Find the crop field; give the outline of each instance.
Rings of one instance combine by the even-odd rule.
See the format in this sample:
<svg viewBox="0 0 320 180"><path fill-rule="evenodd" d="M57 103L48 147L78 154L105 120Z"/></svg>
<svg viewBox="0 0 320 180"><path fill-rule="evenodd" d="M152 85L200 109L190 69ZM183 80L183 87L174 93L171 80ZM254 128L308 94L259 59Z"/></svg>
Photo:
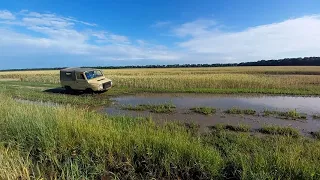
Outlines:
<svg viewBox="0 0 320 180"><path fill-rule="evenodd" d="M278 94L316 95L320 95L320 67L309 66L299 67L230 67L208 68L181 68L147 69L111 69L103 70L104 74L113 81L116 88L121 88L141 90L148 92L188 92L221 93L255 93ZM5 79L14 79L26 82L46 83L55 84L59 84L59 71L19 71L15 72L0 72L0 78Z"/></svg>
<svg viewBox="0 0 320 180"><path fill-rule="evenodd" d="M306 135L291 126L262 125L258 130L247 124L236 125L225 123L209 127L207 132L200 131L198 124L177 122L166 122L159 125L150 117L113 116L99 112L98 107L111 106L113 102L110 98L136 94L144 92L153 93L198 93L221 94L256 94L311 95L315 96L320 95L320 67L248 67L137 69L103 69L105 76L113 80L114 87L104 94L66 94L59 86L59 71L24 71L0 72L0 179L144 179L320 179L320 131L315 131ZM135 105L121 106L121 109L140 112L147 111L160 115L174 113L179 107L169 102L165 104L151 104L140 102ZM192 104L188 110L193 114L210 118L219 112L217 108L209 106L196 106ZM285 121L292 121L303 116L295 111L281 111L263 110L264 118L276 116L288 116ZM254 119L259 113L249 108L231 108L224 111L226 118L230 116L249 116ZM314 122L318 118L319 114L313 114Z"/></svg>

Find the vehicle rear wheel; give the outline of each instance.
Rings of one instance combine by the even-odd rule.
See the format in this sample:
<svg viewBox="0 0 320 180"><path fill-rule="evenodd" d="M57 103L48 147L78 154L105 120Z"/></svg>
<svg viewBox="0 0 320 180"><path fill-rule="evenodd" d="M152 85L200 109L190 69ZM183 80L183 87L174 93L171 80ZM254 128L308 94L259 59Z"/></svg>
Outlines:
<svg viewBox="0 0 320 180"><path fill-rule="evenodd" d="M71 87L69 86L65 86L66 93L72 93L73 91Z"/></svg>

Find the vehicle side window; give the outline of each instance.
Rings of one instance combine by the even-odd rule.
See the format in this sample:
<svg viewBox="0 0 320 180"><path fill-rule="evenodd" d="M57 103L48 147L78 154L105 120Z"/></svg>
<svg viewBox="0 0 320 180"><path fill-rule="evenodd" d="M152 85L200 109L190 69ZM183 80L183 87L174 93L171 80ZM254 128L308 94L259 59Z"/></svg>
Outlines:
<svg viewBox="0 0 320 180"><path fill-rule="evenodd" d="M79 79L84 80L85 78L83 74L81 73L77 73L77 79Z"/></svg>
<svg viewBox="0 0 320 180"><path fill-rule="evenodd" d="M72 81L72 73L70 72L66 72L66 74L65 72L63 76L62 74L63 79L67 81Z"/></svg>

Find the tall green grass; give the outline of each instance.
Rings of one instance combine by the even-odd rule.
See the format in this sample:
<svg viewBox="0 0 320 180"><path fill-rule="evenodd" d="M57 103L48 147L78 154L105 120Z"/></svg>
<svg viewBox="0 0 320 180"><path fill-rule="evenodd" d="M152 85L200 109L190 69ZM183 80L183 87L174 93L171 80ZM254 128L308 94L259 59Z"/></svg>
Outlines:
<svg viewBox="0 0 320 180"><path fill-rule="evenodd" d="M320 141L301 137L295 138L289 136L267 135L259 137L253 136L248 132L216 131L202 135L190 131L179 125L170 123L166 125L160 126L147 119L120 117L109 117L84 109L67 106L54 107L19 103L0 93L0 179L14 179L18 178L31 179L99 179L103 178L136 179L235 179L320 179Z"/></svg>
<svg viewBox="0 0 320 180"><path fill-rule="evenodd" d="M117 118L109 118L99 114L82 109L75 109L71 107L53 107L23 104L18 103L1 95L0 99L0 141L7 146L18 150L25 158L29 157L32 163L27 167L28 172L32 172L31 176L52 179L71 179L111 177L126 178L137 178L135 179L160 177L173 178L208 178L217 176L223 164L222 159L218 151L211 147L202 145L199 139L193 137L183 129L178 127L173 130L164 127L160 128L151 121L121 117ZM10 174L12 170L8 169L5 173Z"/></svg>

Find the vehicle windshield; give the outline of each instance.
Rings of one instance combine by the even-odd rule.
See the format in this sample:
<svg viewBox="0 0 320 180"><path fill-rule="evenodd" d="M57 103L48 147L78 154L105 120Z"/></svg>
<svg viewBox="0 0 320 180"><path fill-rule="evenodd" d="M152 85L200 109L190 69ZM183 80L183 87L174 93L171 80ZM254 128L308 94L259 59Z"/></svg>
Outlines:
<svg viewBox="0 0 320 180"><path fill-rule="evenodd" d="M89 81L89 79L93 79L98 77L102 77L103 76L102 72L98 70L93 70L95 71L89 71L85 72L86 77Z"/></svg>

